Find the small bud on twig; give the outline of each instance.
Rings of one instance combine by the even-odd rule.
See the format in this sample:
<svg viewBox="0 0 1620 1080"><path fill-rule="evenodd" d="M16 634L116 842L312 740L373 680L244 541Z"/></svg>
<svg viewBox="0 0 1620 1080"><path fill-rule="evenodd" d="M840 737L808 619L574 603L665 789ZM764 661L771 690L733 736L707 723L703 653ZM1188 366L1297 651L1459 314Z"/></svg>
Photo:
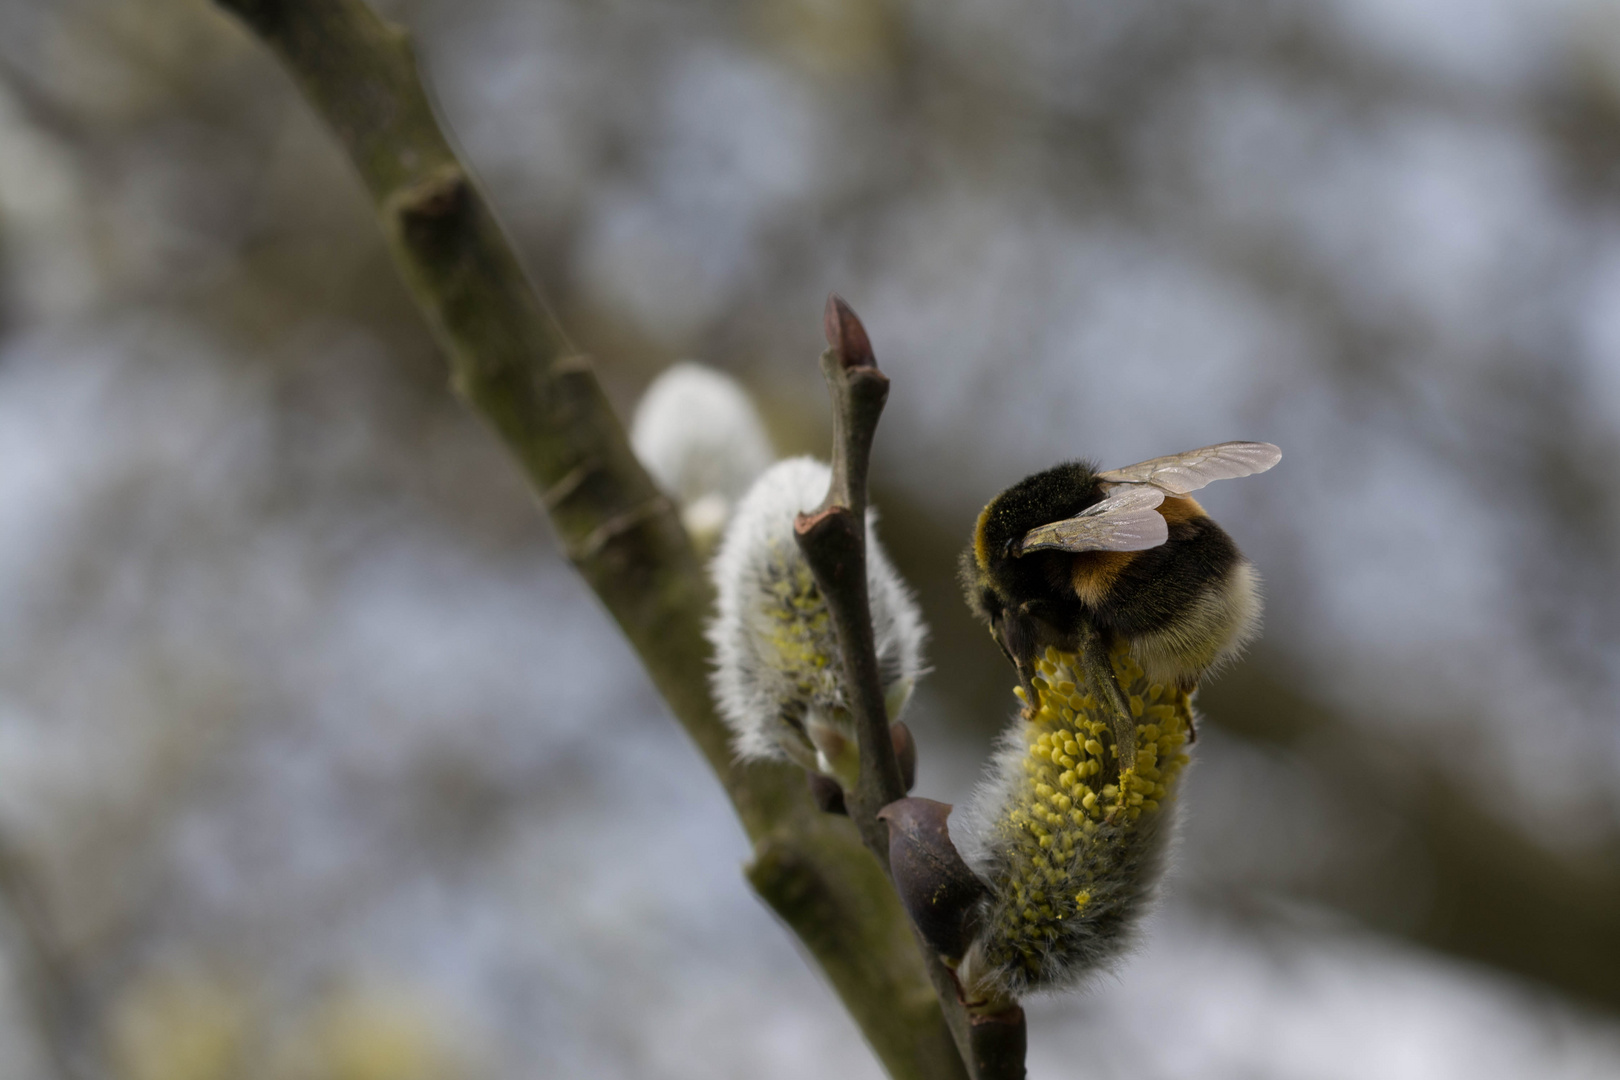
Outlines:
<svg viewBox="0 0 1620 1080"><path fill-rule="evenodd" d="M866 367L876 367L875 355L863 323L844 299L834 292L829 294L824 313L824 334L829 347L836 353L843 368Z"/></svg>
<svg viewBox="0 0 1620 1080"><path fill-rule="evenodd" d="M946 827L951 805L924 798L906 797L886 806L876 815L889 823L890 863L896 889L914 924L930 947L953 963L964 954L976 928L972 916L988 890L957 852Z"/></svg>

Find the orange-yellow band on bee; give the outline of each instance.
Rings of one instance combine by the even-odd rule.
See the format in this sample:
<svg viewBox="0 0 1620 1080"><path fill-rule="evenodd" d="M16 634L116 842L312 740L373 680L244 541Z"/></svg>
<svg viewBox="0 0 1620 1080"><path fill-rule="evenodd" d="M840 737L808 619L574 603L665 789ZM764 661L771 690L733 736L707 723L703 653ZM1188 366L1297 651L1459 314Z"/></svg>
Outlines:
<svg viewBox="0 0 1620 1080"><path fill-rule="evenodd" d="M1172 525L1207 515L1201 505L1189 496L1170 496L1165 498L1158 508L1159 513L1164 517L1167 523Z"/></svg>
<svg viewBox="0 0 1620 1080"><path fill-rule="evenodd" d="M1074 555L1071 582L1075 593L1080 600L1090 606L1098 606L1103 602L1118 576L1137 557L1135 552L1087 552Z"/></svg>
<svg viewBox="0 0 1620 1080"><path fill-rule="evenodd" d="M973 549L976 562L982 571L988 571L989 567L988 551L986 546L985 533L988 518L995 501L991 501L981 512L977 519L974 532Z"/></svg>
<svg viewBox="0 0 1620 1080"><path fill-rule="evenodd" d="M1133 552L1085 552L1074 556L1071 584L1076 595L1085 605L1096 606L1103 604L1118 577L1137 555ZM1204 516L1203 508L1193 499L1188 497L1167 497L1159 506L1159 511L1170 525Z"/></svg>

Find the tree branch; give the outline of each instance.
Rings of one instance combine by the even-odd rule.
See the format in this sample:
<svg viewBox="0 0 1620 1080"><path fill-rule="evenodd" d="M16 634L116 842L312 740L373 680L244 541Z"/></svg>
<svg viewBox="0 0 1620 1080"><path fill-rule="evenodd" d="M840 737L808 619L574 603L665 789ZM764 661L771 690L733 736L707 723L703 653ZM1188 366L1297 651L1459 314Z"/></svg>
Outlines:
<svg viewBox="0 0 1620 1080"><path fill-rule="evenodd" d="M813 953L891 1076L903 1080L964 1077L965 1071L930 988L923 957L906 944L899 902L847 821L817 812L796 769L735 763L726 730L713 710L706 675L710 658L702 627L712 605L711 587L674 510L638 465L587 361L577 355L549 316L483 199L437 127L406 34L355 0L217 0L246 23L276 54L345 148L372 197L396 262L449 359L454 387L495 430L539 492L570 558L624 631L663 697L721 781L757 851L749 880Z"/></svg>
<svg viewBox="0 0 1620 1080"><path fill-rule="evenodd" d="M81 982L75 976L75 964L64 947L27 854L7 837L0 836L0 907L14 932L12 944L19 957L18 985L39 1034L43 1063L59 1080L84 1080L93 1075L83 1045L85 1008Z"/></svg>

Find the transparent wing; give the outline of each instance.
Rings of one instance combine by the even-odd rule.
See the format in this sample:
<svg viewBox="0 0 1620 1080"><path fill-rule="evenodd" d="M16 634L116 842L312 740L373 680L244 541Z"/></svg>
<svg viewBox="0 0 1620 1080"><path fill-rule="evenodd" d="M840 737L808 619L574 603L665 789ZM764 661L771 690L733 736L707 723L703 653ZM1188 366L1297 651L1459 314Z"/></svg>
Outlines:
<svg viewBox="0 0 1620 1080"><path fill-rule="evenodd" d="M1266 471L1279 462L1282 453L1277 446L1267 443L1234 441L1158 458L1099 474L1099 479L1109 483L1136 484L1151 484L1172 495L1184 495L1202 488L1212 481L1242 477Z"/></svg>
<svg viewBox="0 0 1620 1080"><path fill-rule="evenodd" d="M1122 484L1114 489L1100 502L1072 517L1041 526L1025 534L1014 552L1019 555L1035 550L1090 551L1138 551L1160 546L1169 538L1166 520L1156 509L1167 495L1157 487L1144 484Z"/></svg>

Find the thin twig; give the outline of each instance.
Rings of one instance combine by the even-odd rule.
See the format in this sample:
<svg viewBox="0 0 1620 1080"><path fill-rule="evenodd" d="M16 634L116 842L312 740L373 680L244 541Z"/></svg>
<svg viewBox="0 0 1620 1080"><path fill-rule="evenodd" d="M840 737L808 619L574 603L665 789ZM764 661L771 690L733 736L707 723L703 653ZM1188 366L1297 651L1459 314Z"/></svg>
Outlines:
<svg viewBox="0 0 1620 1080"><path fill-rule="evenodd" d="M867 845L887 867L888 847L887 827L875 817L882 807L906 795L890 732L870 616L865 557L866 488L871 446L888 393L889 379L877 367L865 330L847 303L834 294L827 301L824 327L830 348L821 355L821 366L833 403L834 435L829 492L818 510L798 517L795 536L827 603L843 657L860 755L857 789L847 798L848 811Z"/></svg>
<svg viewBox="0 0 1620 1080"><path fill-rule="evenodd" d="M967 1072L933 995L924 959L907 938L908 921L883 874L847 821L818 812L798 772L786 766L738 764L706 683L710 652L702 631L713 600L711 587L677 515L640 467L588 363L577 357L548 314L480 193L450 148L423 92L408 36L357 0L216 0L244 22L273 50L346 150L373 199L396 262L449 359L454 387L494 429L543 497L565 550L634 646L661 695L718 775L756 849L748 879L812 952L890 1075L898 1080L957 1080Z"/></svg>
<svg viewBox="0 0 1620 1080"><path fill-rule="evenodd" d="M843 656L850 708L861 753L856 790L847 794L846 807L861 836L887 871L890 867L889 825L878 813L906 796L885 706L870 612L866 570L865 519L870 451L889 387L889 378L878 369L867 332L850 306L835 294L828 297L823 327L830 348L822 354L821 365L833 405L834 437L829 491L820 508L796 520L796 539L828 607ZM952 1034L974 1080L1023 1080L1026 1028L1022 1010L1016 1007L990 1016L969 1015L954 975L915 923L911 925Z"/></svg>

